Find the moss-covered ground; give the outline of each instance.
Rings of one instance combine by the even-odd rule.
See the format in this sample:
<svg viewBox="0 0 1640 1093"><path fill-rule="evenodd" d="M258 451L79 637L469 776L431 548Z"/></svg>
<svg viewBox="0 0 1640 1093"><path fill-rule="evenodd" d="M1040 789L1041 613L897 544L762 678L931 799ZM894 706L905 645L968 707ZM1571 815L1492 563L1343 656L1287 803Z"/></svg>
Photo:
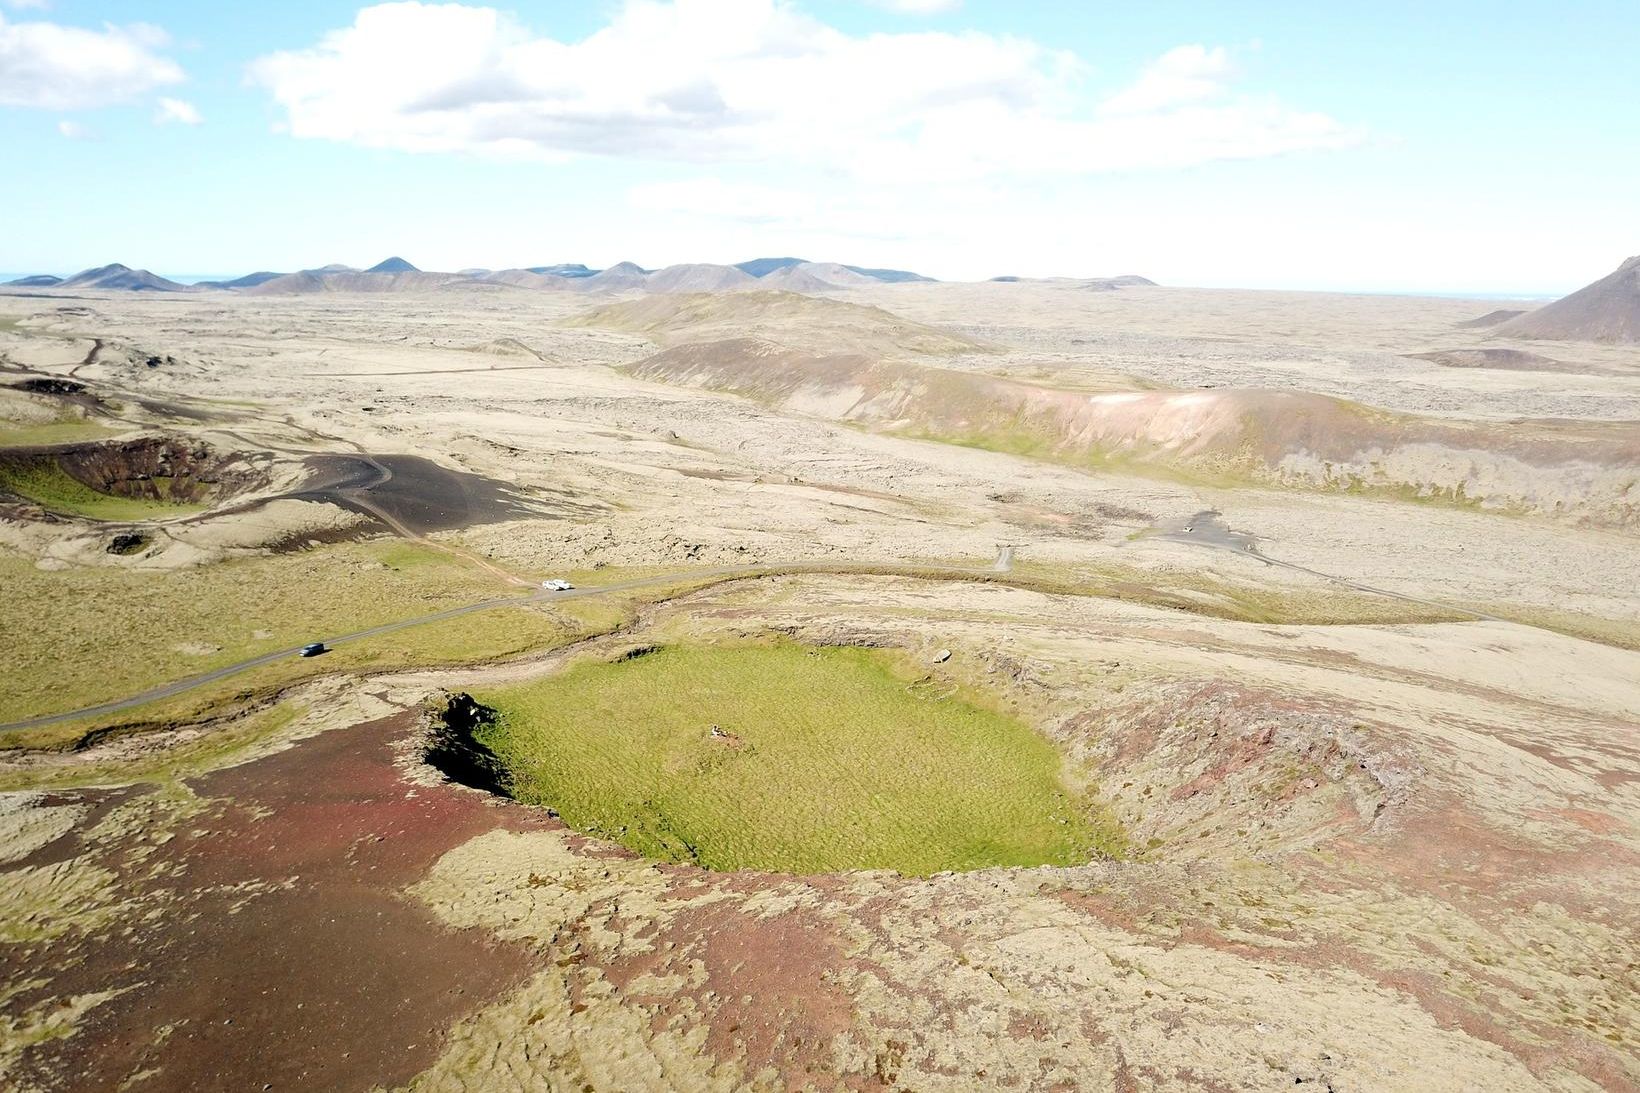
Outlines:
<svg viewBox="0 0 1640 1093"><path fill-rule="evenodd" d="M107 494L91 488L68 474L49 456L0 468L0 489L25 498L54 513L86 517L97 520L132 521L166 517L201 510L204 505L161 499L130 498ZM165 493L166 482L159 482L160 493Z"/></svg>
<svg viewBox="0 0 1640 1093"><path fill-rule="evenodd" d="M94 420L70 417L65 417L55 421L35 423L11 422L0 420L0 448L39 446L98 440L114 435L114 431Z"/></svg>
<svg viewBox="0 0 1640 1093"><path fill-rule="evenodd" d="M881 868L916 874L1009 865L1073 864L1105 849L1092 804L1064 784L1061 757L1048 741L1029 727L951 689L916 686L923 674L880 651L779 644L671 645L637 658L610 663L583 663L556 677L478 695L501 715L479 735L507 764L518 799L553 807L577 829L621 843L644 855L722 870L747 868L801 873Z"/></svg>
<svg viewBox="0 0 1640 1093"><path fill-rule="evenodd" d="M398 542L340 544L313 552L238 560L181 572L156 572L110 567L80 567L59 571L40 570L22 556L0 553L0 631L7 635L7 670L0 674L0 721L18 720L97 704L303 642L511 594L492 574L444 552ZM535 607L509 607L391 634L311 660L295 659L257 677L284 681L339 668L372 668L469 662L514 654L557 643L576 634L560 617Z"/></svg>

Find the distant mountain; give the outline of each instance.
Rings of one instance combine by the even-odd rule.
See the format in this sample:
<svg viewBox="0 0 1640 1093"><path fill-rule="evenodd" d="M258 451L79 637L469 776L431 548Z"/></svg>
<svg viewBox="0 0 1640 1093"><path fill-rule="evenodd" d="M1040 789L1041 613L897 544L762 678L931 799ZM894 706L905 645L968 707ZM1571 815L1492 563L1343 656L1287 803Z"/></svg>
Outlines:
<svg viewBox="0 0 1640 1093"><path fill-rule="evenodd" d="M1134 275L1123 275L1105 278L1068 278L1064 277L1034 278L1011 275L990 278L990 283L1046 283L1075 284L1092 291L1112 291L1123 288L1134 287L1158 287L1156 282L1142 276Z"/></svg>
<svg viewBox="0 0 1640 1093"><path fill-rule="evenodd" d="M1124 275L1116 277L1088 279L1082 282L1084 288L1093 291L1115 291L1123 288L1136 287L1157 287L1155 282L1141 276L1133 275Z"/></svg>
<svg viewBox="0 0 1640 1093"><path fill-rule="evenodd" d="M122 264L116 263L105 266L85 270L61 282L59 287L88 288L125 291L147 291L176 292L187 291L187 286L160 277L146 270L134 270Z"/></svg>
<svg viewBox="0 0 1640 1093"><path fill-rule="evenodd" d="M286 274L265 270L230 279L212 280L186 285L118 264L87 270L63 281L45 274L9 282L12 287L67 287L174 292L198 289L280 294L425 291L438 288L474 290L488 285L547 290L571 289L584 292L719 292L760 286L802 293L822 293L836 289L873 284L934 280L911 271L809 261L794 257L765 257L730 265L686 262L654 271L626 261L599 271L577 262L501 270L472 267L454 273L423 271L403 258L395 255L365 270L339 262Z"/></svg>
<svg viewBox="0 0 1640 1093"><path fill-rule="evenodd" d="M631 262L621 262L602 271L595 275L579 280L578 285L588 291L622 291L645 288L649 271Z"/></svg>
<svg viewBox="0 0 1640 1093"><path fill-rule="evenodd" d="M773 271L756 282L757 286L801 293L830 291L843 288L879 283L874 278L856 271L852 268L834 263L817 263L806 262Z"/></svg>
<svg viewBox="0 0 1640 1093"><path fill-rule="evenodd" d="M1486 347L1471 349L1457 349L1405 354L1408 358L1429 361L1445 367L1568 373L1597 373L1601 371L1599 367L1561 361L1538 354L1511 348Z"/></svg>
<svg viewBox="0 0 1640 1093"><path fill-rule="evenodd" d="M1502 323L1494 328L1498 335L1523 339L1568 340L1633 344L1640 343L1640 255L1628 259L1613 273L1561 299Z"/></svg>
<svg viewBox="0 0 1640 1093"><path fill-rule="evenodd" d="M805 264L807 260L793 257L776 257L774 258L761 258L735 264L735 268L756 278L761 278L776 271L799 265Z"/></svg>
<svg viewBox="0 0 1640 1093"><path fill-rule="evenodd" d="M850 271L864 275L878 281L890 283L915 282L931 282L935 279L909 271L891 269L869 268L849 265L844 267Z"/></svg>
<svg viewBox="0 0 1640 1093"><path fill-rule="evenodd" d="M681 264L668 267L646 276L642 287L651 292L661 293L684 292L717 292L757 282L755 278L736 267L708 264Z"/></svg>
<svg viewBox="0 0 1640 1093"><path fill-rule="evenodd" d="M792 269L806 272L824 281L841 287L855 285L867 285L881 280L870 273L862 271L859 267L850 266L833 263L807 263Z"/></svg>
<svg viewBox="0 0 1640 1093"><path fill-rule="evenodd" d="M258 271L232 280L199 282L196 287L233 290L253 287L286 275L280 273L268 271Z"/></svg>
<svg viewBox="0 0 1640 1093"><path fill-rule="evenodd" d="M583 264L574 263L552 265L526 268L526 272L572 279L577 279L590 277L601 271L591 269Z"/></svg>
<svg viewBox="0 0 1640 1093"><path fill-rule="evenodd" d="M778 269L752 282L758 289L768 289L799 293L813 293L834 291L845 286L822 278L812 271L808 263Z"/></svg>
<svg viewBox="0 0 1640 1093"><path fill-rule="evenodd" d="M930 281L934 279L910 271L864 267L831 263L816 263L793 257L766 257L739 263L734 267L757 278L763 278L780 271L800 267L812 267L823 266L840 268L876 281L892 283L914 281Z"/></svg>
<svg viewBox="0 0 1640 1093"><path fill-rule="evenodd" d="M483 282L453 274L416 271L397 273L375 273L367 271L348 270L325 272L307 271L275 277L242 291L255 295L307 295L329 293L397 293L429 291L456 284L469 286Z"/></svg>
<svg viewBox="0 0 1640 1093"><path fill-rule="evenodd" d="M1484 328L1496 326L1515 318L1526 313L1523 309L1500 309L1494 310L1474 319L1454 324L1461 328Z"/></svg>
<svg viewBox="0 0 1640 1093"><path fill-rule="evenodd" d="M549 273L541 273L531 269L513 269L487 272L474 279L485 284L498 284L521 288L545 290L560 290L571 289L581 284L585 278L580 276L574 277L566 277Z"/></svg>
<svg viewBox="0 0 1640 1093"><path fill-rule="evenodd" d="M934 280L911 271L809 261L795 257L765 257L730 265L688 262L653 271L626 261L599 271L580 263L563 263L500 271L474 267L451 273L424 272L400 256L392 256L365 270L338 262L287 274L264 270L233 278L185 285L119 264L84 271L64 281L46 274L8 282L12 287L70 287L169 292L203 289L257 292L261 294L303 294L325 292L420 291L443 286L474 287L488 283L547 290L569 288L590 292L717 292L750 287L768 277L768 287L798 292L819 292L877 282L888 283Z"/></svg>

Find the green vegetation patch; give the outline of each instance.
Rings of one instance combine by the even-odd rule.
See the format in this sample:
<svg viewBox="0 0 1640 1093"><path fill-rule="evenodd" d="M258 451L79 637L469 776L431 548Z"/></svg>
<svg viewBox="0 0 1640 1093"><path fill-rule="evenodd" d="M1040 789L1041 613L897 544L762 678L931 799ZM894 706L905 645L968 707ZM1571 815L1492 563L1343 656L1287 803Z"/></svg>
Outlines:
<svg viewBox="0 0 1640 1093"><path fill-rule="evenodd" d="M177 501L119 497L92 489L63 470L54 459L47 456L34 460L0 465L0 489L30 500L51 512L88 517L95 520L134 521L202 510L204 505ZM156 487L163 496L169 494L171 483L167 480L156 480Z"/></svg>
<svg viewBox="0 0 1640 1093"><path fill-rule="evenodd" d="M500 715L477 734L510 771L514 797L557 809L568 824L648 856L721 870L754 869L807 873L852 869L893 869L913 875L996 866L1070 865L1089 859L1097 841L1092 804L1066 787L1058 751L1030 727L974 703L878 651L779 645L670 646L616 663L584 663L555 678L478 695Z"/></svg>
<svg viewBox="0 0 1640 1093"><path fill-rule="evenodd" d="M72 418L64 418L56 421L37 423L17 423L0 421L0 448L40 446L106 439L116 432L93 420Z"/></svg>
<svg viewBox="0 0 1640 1093"><path fill-rule="evenodd" d="M517 592L470 563L433 549L393 541L345 544L311 552L236 560L176 573L104 567L43 571L21 556L0 552L0 630L7 638L7 670L0 674L0 722L91 706L285 647ZM467 662L507 656L569 640L580 628L535 607L505 607L343 646L325 657L287 660L261 673L270 682L337 670ZM226 686L239 688L248 684L243 676Z"/></svg>

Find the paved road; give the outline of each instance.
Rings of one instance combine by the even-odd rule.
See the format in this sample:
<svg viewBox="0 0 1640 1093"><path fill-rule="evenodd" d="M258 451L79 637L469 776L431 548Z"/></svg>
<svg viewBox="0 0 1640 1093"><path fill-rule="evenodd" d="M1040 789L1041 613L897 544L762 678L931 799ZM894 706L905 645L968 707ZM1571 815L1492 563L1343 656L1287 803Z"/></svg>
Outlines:
<svg viewBox="0 0 1640 1093"><path fill-rule="evenodd" d="M655 576L558 592L542 590L525 595L492 599L322 639L329 646L357 642L417 626L427 625L484 611L539 602L557 602L608 595L645 588L696 581L795 574L856 573L958 579L991 578L1011 567L1013 547L1003 546L994 564L989 568L926 567L887 563L795 563L783 565L757 565L681 570ZM169 698L250 670L296 656L302 646L295 645L107 703L0 725L0 732L38 727L121 712L161 699ZM1354 589L1399 600L1462 612L1480 619L1510 621L1470 609L1457 608L1361 584L1261 555L1242 542L1193 540L1199 545L1249 554L1266 563L1322 577Z"/></svg>
<svg viewBox="0 0 1640 1093"><path fill-rule="evenodd" d="M757 565L681 570L665 574L561 592L539 591L520 596L496 598L331 637L310 639L334 646L361 641L413 627L426 625L484 611L539 602L560 602L692 581L794 574L860 573L946 577L956 579L995 574L995 569L935 568L890 564L797 563L782 565ZM303 645L295 645L164 685L122 699L85 708L0 724L0 732L39 727L122 712L154 701L173 697L232 676L296 656Z"/></svg>
<svg viewBox="0 0 1640 1093"><path fill-rule="evenodd" d="M321 639L328 647L357 642L413 627L440 622L480 612L538 602L558 602L694 580L791 572L794 567L739 567L685 571L562 592L541 591L526 595L492 599ZM295 657L305 643L266 653L245 661L186 678L115 701L71 711L0 724L0 731L32 728L121 712L153 701L169 698L256 668Z"/></svg>

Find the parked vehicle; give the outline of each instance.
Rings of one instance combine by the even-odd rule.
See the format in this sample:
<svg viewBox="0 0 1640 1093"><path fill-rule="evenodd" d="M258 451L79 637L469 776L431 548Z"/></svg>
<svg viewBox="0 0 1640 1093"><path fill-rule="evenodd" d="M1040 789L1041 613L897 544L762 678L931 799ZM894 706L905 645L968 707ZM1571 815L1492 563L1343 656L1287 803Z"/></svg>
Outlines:
<svg viewBox="0 0 1640 1093"><path fill-rule="evenodd" d="M566 580L560 579L551 579L542 582L542 588L553 591L567 591L573 589L574 586Z"/></svg>
<svg viewBox="0 0 1640 1093"><path fill-rule="evenodd" d="M314 657L328 652L327 646L322 642L315 642L303 646L299 652L299 656L304 657Z"/></svg>

